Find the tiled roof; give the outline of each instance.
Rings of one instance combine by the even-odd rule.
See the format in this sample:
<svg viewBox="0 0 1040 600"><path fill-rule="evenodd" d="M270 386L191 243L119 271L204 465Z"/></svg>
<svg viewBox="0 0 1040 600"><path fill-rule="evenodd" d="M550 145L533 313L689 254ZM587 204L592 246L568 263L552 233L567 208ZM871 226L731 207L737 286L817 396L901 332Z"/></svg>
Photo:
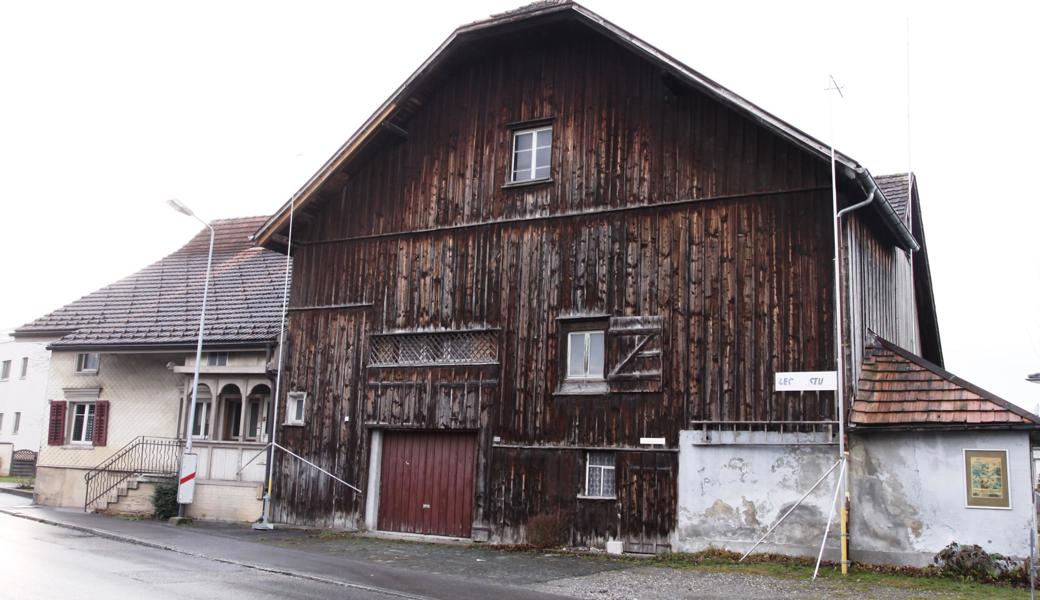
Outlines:
<svg viewBox="0 0 1040 600"><path fill-rule="evenodd" d="M1040 428L1040 418L1025 410L944 370L922 358L875 335L865 354L855 402L852 407L850 422L856 428L914 427L944 429L985 428Z"/></svg>
<svg viewBox="0 0 1040 600"><path fill-rule="evenodd" d="M64 334L52 347L109 346L185 346L195 344L197 336L209 240L209 230L203 229L182 248L138 272L99 290L17 329L16 335ZM236 345L271 341L278 335L285 268L285 256L254 245L248 237L266 220L264 216L213 221L215 235L212 274L208 297L204 340L207 345Z"/></svg>
<svg viewBox="0 0 1040 600"><path fill-rule="evenodd" d="M882 193L896 212L899 217L905 221L907 217L910 176L909 172L894 174L875 176L874 179Z"/></svg>

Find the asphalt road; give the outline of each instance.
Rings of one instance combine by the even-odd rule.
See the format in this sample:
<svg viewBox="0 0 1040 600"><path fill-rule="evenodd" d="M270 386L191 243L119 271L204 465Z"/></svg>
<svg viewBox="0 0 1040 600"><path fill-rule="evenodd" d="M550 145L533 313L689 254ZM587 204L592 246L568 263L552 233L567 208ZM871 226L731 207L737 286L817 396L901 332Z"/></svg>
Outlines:
<svg viewBox="0 0 1040 600"><path fill-rule="evenodd" d="M176 600L221 598L266 599L315 599L400 600L401 596L346 587L257 570L111 540L85 533L0 514L0 598L7 600L129 599Z"/></svg>

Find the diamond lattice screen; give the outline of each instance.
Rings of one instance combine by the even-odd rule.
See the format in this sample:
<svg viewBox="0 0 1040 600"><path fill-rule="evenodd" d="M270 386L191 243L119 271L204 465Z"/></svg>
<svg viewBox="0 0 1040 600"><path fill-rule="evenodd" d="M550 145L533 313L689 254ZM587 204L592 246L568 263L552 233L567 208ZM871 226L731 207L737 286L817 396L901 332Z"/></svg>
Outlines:
<svg viewBox="0 0 1040 600"><path fill-rule="evenodd" d="M498 363L498 348L496 332L484 330L474 331L453 331L375 335L371 338L370 359L369 364L375 366L432 365L483 364Z"/></svg>

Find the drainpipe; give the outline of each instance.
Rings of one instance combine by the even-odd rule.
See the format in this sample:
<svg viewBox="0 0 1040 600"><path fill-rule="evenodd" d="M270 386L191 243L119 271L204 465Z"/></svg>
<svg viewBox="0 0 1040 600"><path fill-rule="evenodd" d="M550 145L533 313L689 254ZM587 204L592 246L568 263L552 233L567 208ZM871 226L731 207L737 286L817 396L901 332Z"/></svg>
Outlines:
<svg viewBox="0 0 1040 600"><path fill-rule="evenodd" d="M875 199L878 189L872 178L867 178L871 184L870 192L865 200L841 210L837 209L837 191L835 167L832 148L832 198L834 209L834 283L836 328L835 329L837 353L836 358L836 375L837 383L836 396L839 425L839 457L845 463L839 474L840 479L839 486L843 493L844 499L841 514L841 567L843 576L848 574L849 556L848 535L850 498L848 487L847 449L846 440L844 391L845 393L845 379L841 277L841 217L847 214L871 204Z"/></svg>

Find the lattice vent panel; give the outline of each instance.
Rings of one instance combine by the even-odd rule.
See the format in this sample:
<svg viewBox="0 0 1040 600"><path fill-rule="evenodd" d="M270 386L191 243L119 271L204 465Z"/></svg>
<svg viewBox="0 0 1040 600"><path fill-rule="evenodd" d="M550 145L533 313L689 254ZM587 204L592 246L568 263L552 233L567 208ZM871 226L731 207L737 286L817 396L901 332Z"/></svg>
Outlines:
<svg viewBox="0 0 1040 600"><path fill-rule="evenodd" d="M371 339L369 363L372 366L414 366L437 365L493 364L498 362L498 352L497 331L474 330L472 331L448 331L373 335Z"/></svg>

